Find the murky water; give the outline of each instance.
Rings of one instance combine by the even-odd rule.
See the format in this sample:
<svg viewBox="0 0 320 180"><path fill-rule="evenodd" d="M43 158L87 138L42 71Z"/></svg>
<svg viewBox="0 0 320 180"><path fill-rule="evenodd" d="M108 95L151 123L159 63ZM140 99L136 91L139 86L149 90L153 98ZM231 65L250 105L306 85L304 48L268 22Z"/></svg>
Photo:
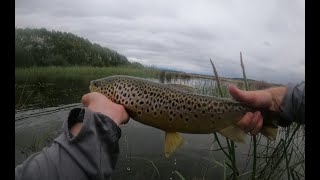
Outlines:
<svg viewBox="0 0 320 180"><path fill-rule="evenodd" d="M158 129L144 125L131 119L128 124L121 126L122 132L122 136L120 140L120 154L116 169L111 179L180 179L178 175L180 173L185 179L223 179L224 169L219 163L223 163L226 158L222 151L218 147L217 143L213 143L214 139L212 134L206 135L182 134L184 138L184 143L182 147L169 158L165 158L163 154L164 144L164 132ZM63 121L67 119L68 114L71 109L77 107L82 107L80 102L82 95L88 92L89 79L65 80L45 80L34 82L16 82L16 106L15 129L15 164L17 165L24 161L29 155L40 150L45 146L50 144L53 138L57 137L61 133ZM237 166L243 168L246 166L248 154L250 138L248 135L247 144L237 144L236 150ZM192 80L183 80L171 80L171 83L186 84L193 86L199 86L205 84L208 89L214 87L214 82L209 80L202 81ZM261 144L266 144L266 140L262 137ZM203 93L211 93L211 91L203 89ZM241 179L248 179L250 174L247 176L242 176ZM226 174L230 174L231 170L228 168ZM226 147L225 143L222 147Z"/></svg>

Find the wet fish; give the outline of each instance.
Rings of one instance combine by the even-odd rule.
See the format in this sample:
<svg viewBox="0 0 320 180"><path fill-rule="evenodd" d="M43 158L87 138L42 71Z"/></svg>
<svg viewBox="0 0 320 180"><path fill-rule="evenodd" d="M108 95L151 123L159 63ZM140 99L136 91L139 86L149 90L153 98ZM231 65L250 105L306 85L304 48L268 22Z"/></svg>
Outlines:
<svg viewBox="0 0 320 180"><path fill-rule="evenodd" d="M179 86L172 86L136 77L117 75L91 81L89 88L91 92L100 92L114 102L123 105L131 118L139 122L165 131L165 154L167 157L179 147L182 145L182 137L176 132L196 134L207 134L216 132L236 142L240 142L244 143L246 133L235 124L244 116L245 112L253 112L257 110L250 107L245 104L234 101L230 99L207 96L191 93L190 87L180 91ZM273 140L276 138L278 125L277 122L278 115L273 114L269 111L262 109L264 122L261 133L269 139Z"/></svg>

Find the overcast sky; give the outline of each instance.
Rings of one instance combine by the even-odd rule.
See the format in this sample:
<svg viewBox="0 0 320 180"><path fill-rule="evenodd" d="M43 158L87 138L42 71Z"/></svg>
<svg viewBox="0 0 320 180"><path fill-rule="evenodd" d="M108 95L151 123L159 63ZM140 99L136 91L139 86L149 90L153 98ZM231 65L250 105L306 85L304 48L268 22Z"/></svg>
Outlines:
<svg viewBox="0 0 320 180"><path fill-rule="evenodd" d="M235 0L203 0L195 1L161 0L157 1L147 0L86 0L15 0L15 27L46 28L50 30L56 30L70 32L88 39L93 42L117 51L125 56L131 61L136 61L146 65L153 65L158 67L204 74L212 74L212 69L209 61L210 57L215 64L221 76L230 77L242 77L242 71L240 65L240 50L242 52L248 78L278 83L298 82L305 79L305 0L267 0L263 1Z"/></svg>

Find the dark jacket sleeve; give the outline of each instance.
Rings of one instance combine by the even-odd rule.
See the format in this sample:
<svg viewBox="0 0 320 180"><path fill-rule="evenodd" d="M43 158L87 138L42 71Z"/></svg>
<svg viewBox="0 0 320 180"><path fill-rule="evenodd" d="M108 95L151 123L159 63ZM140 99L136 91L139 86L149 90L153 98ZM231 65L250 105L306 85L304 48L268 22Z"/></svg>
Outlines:
<svg viewBox="0 0 320 180"><path fill-rule="evenodd" d="M294 84L290 83L287 85L287 89L281 104L280 107L280 114L282 118L283 122L279 125L283 126L287 126L291 124L292 122L296 122L300 124L305 124L305 82L301 82L300 84Z"/></svg>
<svg viewBox="0 0 320 180"><path fill-rule="evenodd" d="M68 119L63 124L64 131L60 136L55 139L51 146L31 156L15 169L15 179L78 179L106 179L114 171L119 152L119 146L118 141L121 135L121 130L110 118L100 113L93 112L87 108L76 108L71 110ZM83 122L82 127L77 136L73 137L69 130L76 122Z"/></svg>

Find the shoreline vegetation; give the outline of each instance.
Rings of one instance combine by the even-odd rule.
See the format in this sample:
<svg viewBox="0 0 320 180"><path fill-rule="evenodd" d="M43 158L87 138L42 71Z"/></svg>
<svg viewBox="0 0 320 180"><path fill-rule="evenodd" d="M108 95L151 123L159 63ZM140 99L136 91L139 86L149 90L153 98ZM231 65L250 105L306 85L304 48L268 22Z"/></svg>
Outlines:
<svg viewBox="0 0 320 180"><path fill-rule="evenodd" d="M94 78L108 76L117 74L128 75L146 78L157 78L161 81L164 79L189 79L193 78L202 79L213 79L215 76L168 70L164 70L154 67L147 67L137 62L132 62L128 61L127 57L121 54L116 51L89 41L89 40L69 32L63 32L52 30L50 31L44 28L35 29L27 28L15 28L15 74L16 80L24 80L25 77L32 78L63 77L70 78L82 76L82 75ZM257 90L279 85L262 81L248 80L248 83L253 85ZM220 80L236 84L243 84L243 78L230 78L220 77Z"/></svg>
<svg viewBox="0 0 320 180"><path fill-rule="evenodd" d="M113 75L126 75L144 78L153 78L160 79L161 82L164 82L165 80L170 81L173 79L182 79L186 80L193 79L208 79L210 80L215 79L215 76L181 72L181 71L162 70L155 67L146 67L144 66L140 67L129 65L124 65L120 66L104 67L80 66L51 66L41 67L37 66L27 67L15 67L15 78L16 82L32 81L36 80L40 78L48 78L46 79L54 78L77 79L84 77L91 79L101 78ZM279 86L279 84L270 83L262 81L248 80L248 85L255 88L252 89L264 89L275 86ZM219 81L225 82L232 83L241 87L244 86L243 80L240 78L231 78L219 77Z"/></svg>

